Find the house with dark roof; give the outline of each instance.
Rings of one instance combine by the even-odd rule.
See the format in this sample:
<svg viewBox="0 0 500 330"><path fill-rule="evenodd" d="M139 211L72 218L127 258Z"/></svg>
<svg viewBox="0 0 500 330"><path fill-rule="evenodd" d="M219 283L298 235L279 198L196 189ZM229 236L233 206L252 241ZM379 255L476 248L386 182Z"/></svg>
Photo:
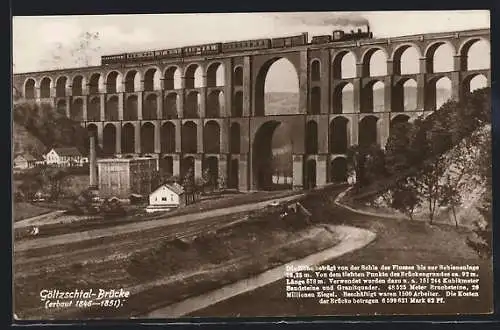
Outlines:
<svg viewBox="0 0 500 330"><path fill-rule="evenodd" d="M88 158L83 155L76 147L63 147L59 148L52 148L45 156L45 160L46 164L51 166L66 167L80 167L88 163Z"/></svg>
<svg viewBox="0 0 500 330"><path fill-rule="evenodd" d="M167 184L166 183L161 185L156 189L149 195L149 205L146 210L149 212L160 211L167 211L173 208L177 208L186 205L184 188L180 185L176 183Z"/></svg>

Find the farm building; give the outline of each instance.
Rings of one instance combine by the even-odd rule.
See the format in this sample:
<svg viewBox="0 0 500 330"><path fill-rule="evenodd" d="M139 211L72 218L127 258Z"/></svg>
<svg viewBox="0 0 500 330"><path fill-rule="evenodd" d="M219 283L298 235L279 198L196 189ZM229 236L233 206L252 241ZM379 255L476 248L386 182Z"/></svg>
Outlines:
<svg viewBox="0 0 500 330"><path fill-rule="evenodd" d="M97 161L98 169L98 181L99 195L104 198L114 196L123 199L128 199L132 193L146 196L151 193L151 183L153 175L157 168L157 160L152 158L111 158L109 159L101 159Z"/></svg>
<svg viewBox="0 0 500 330"><path fill-rule="evenodd" d="M62 148L54 148L49 151L45 156L46 165L50 165L62 167L80 167L88 163L88 158L82 155L78 149L74 147L66 147Z"/></svg>
<svg viewBox="0 0 500 330"><path fill-rule="evenodd" d="M26 153L24 154L20 154L15 157L13 161L14 169L20 169L20 170L34 167L36 164L36 158L31 155L31 154Z"/></svg>

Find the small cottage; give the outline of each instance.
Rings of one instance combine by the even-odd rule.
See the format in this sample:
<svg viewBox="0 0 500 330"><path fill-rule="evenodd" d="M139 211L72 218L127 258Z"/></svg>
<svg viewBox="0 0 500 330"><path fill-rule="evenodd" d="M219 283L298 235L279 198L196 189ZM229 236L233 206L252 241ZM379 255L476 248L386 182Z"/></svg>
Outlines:
<svg viewBox="0 0 500 330"><path fill-rule="evenodd" d="M185 195L184 190L182 186L176 183L170 184L163 184L155 190L149 195L149 205L146 210L148 212L163 211L167 211L173 208L181 207L185 205Z"/></svg>
<svg viewBox="0 0 500 330"><path fill-rule="evenodd" d="M14 169L21 169L19 170L27 169L31 168L35 166L36 159L31 155L27 153L25 154L21 154L16 156L13 161Z"/></svg>

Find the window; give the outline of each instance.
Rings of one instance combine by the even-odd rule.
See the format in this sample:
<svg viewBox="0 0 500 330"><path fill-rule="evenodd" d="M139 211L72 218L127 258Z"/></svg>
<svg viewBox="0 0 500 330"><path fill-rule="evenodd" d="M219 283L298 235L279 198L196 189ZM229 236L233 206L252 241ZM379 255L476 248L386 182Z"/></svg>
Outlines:
<svg viewBox="0 0 500 330"><path fill-rule="evenodd" d="M162 201L167 201L167 197L162 197Z"/></svg>
<svg viewBox="0 0 500 330"><path fill-rule="evenodd" d="M171 196L171 201L174 201L174 195L173 194L169 195Z"/></svg>

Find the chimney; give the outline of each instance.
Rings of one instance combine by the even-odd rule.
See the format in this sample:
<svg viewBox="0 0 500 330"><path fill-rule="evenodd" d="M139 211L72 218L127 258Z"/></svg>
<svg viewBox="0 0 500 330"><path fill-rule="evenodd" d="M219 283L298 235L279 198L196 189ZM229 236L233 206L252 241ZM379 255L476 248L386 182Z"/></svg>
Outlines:
<svg viewBox="0 0 500 330"><path fill-rule="evenodd" d="M95 136L91 134L90 139L89 159L90 179L90 186L93 187L97 186L97 168L96 159L95 140Z"/></svg>

